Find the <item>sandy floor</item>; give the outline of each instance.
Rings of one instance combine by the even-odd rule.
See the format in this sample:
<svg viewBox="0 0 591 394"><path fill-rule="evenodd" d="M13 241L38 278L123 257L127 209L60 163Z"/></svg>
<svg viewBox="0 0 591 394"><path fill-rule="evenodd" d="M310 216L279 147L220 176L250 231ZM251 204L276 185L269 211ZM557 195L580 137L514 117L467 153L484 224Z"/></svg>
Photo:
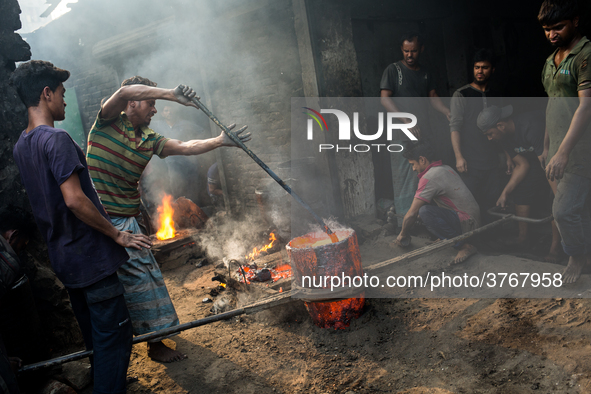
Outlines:
<svg viewBox="0 0 591 394"><path fill-rule="evenodd" d="M546 299L396 298L398 299L367 299L366 312L347 329L335 331L316 328L300 300L255 314L216 323L186 331L165 342L188 354L188 360L169 364L155 363L148 358L145 343L134 346L129 374L140 379L128 387L131 393L431 393L519 393L530 392L591 393L591 301L587 299ZM182 323L208 316L211 305L200 302L218 282L211 282L214 268L210 265L200 268L186 265L164 272L168 288ZM388 247L389 237L361 247L364 263L391 258L402 252ZM516 264L506 256L476 255L463 268L477 267L482 264ZM453 256L453 250L449 250L430 257L429 262L443 262ZM586 274L580 288L589 288L589 279ZM521 258L521 264L538 264ZM560 266L549 267L559 272Z"/></svg>

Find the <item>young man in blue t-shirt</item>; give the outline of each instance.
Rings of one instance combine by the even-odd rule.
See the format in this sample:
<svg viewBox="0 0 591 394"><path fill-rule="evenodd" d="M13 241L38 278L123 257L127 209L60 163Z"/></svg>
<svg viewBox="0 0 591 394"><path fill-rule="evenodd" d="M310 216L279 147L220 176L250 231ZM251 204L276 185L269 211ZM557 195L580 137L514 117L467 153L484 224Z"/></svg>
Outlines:
<svg viewBox="0 0 591 394"><path fill-rule="evenodd" d="M68 291L73 309L80 326L87 349L95 350L92 362L94 378L94 393L126 393L126 376L132 345L132 330L129 315L123 296L124 291L115 271L129 258L124 247L149 248L151 244L148 237L119 231L111 223L91 182L84 154L80 148L64 130L54 128L54 122L65 119L64 83L71 74L44 61L30 61L19 66L11 77L11 81L27 108L29 121L27 129L23 131L14 148L14 157L21 173L21 179L26 189L37 224L48 245L48 251L53 269Z"/></svg>

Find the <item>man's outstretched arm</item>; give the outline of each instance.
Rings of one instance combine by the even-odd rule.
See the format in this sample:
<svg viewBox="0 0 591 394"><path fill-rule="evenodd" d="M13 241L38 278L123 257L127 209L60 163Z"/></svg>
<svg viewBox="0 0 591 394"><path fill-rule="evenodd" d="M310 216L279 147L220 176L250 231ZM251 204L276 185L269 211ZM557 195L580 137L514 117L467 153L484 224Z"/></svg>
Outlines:
<svg viewBox="0 0 591 394"><path fill-rule="evenodd" d="M139 84L135 84L121 87L102 105L102 118L107 119L111 119L119 115L126 108L128 101L156 100L161 99L176 102L183 105L196 107L192 100L196 95L192 88L185 85L179 85L173 89L165 89Z"/></svg>
<svg viewBox="0 0 591 394"><path fill-rule="evenodd" d="M79 177L77 173L73 173L69 178L60 185L60 188L66 205L74 214L79 219L96 230L110 237L121 246L138 249L151 247L151 242L149 238L142 234L133 234L117 230L98 210L88 197L84 193L81 187Z"/></svg>
<svg viewBox="0 0 591 394"><path fill-rule="evenodd" d="M179 140L172 139L167 141L162 149L161 156L182 155L187 156L205 153L222 146L238 146L222 131L218 137L201 140L193 140L184 142ZM242 128L232 133L244 143L250 141L251 137L251 133L241 134L246 130L247 126L243 126ZM236 124L233 124L228 127L230 130L234 128Z"/></svg>

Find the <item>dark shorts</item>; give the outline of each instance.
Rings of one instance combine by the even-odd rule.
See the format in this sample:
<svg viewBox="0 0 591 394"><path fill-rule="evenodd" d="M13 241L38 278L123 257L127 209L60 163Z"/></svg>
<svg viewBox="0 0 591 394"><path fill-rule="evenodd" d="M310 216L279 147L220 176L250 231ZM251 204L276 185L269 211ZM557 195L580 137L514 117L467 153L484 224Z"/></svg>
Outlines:
<svg viewBox="0 0 591 394"><path fill-rule="evenodd" d="M536 158L528 160L530 167L525 177L515 188L511 194L511 198L516 205L534 205L542 201L546 201L550 193L550 187L544 171L541 166L539 161Z"/></svg>
<svg viewBox="0 0 591 394"><path fill-rule="evenodd" d="M488 209L495 206L502 190L497 168L485 170L470 168L470 166L467 173L461 173L460 176L476 200L482 212L484 212Z"/></svg>

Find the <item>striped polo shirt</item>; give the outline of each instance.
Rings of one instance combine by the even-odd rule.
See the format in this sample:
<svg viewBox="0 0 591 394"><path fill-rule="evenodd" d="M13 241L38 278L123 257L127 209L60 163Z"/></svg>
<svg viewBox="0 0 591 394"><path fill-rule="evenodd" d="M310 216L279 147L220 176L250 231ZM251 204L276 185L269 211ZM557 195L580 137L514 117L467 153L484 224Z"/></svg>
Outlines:
<svg viewBox="0 0 591 394"><path fill-rule="evenodd" d="M160 157L165 144L169 140L146 126L140 126L140 132L136 132L124 111L115 119L102 119L100 111L88 135L87 160L91 177L102 203L109 215L126 217L139 215L140 197L138 186L141 175L154 153Z"/></svg>

